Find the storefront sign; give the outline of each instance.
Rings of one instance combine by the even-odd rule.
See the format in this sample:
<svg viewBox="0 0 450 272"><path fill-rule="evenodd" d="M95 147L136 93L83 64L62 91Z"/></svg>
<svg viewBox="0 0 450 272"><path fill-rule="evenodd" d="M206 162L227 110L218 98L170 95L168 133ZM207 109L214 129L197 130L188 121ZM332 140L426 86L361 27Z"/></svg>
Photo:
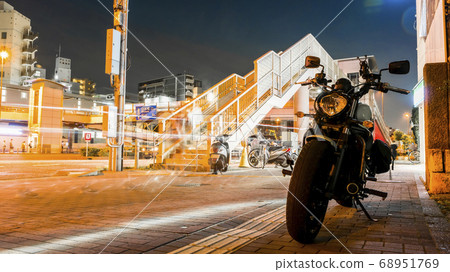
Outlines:
<svg viewBox="0 0 450 272"><path fill-rule="evenodd" d="M153 105L149 106L136 106L136 120L152 120L156 119L157 112L157 108L156 105Z"/></svg>

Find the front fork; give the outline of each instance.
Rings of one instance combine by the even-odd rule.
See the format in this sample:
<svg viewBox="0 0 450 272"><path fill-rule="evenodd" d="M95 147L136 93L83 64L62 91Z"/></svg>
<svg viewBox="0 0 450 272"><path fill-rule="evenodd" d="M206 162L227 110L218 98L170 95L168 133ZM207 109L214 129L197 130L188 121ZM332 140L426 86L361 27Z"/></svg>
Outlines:
<svg viewBox="0 0 450 272"><path fill-rule="evenodd" d="M337 149L335 153L337 160L335 164L333 164L331 171L330 169L329 178L330 182L326 185L325 192L325 197L330 200L333 198L336 185L338 181L339 175L342 165L347 147L348 138L350 131L347 125L343 130L342 136L341 137L338 141L337 145Z"/></svg>

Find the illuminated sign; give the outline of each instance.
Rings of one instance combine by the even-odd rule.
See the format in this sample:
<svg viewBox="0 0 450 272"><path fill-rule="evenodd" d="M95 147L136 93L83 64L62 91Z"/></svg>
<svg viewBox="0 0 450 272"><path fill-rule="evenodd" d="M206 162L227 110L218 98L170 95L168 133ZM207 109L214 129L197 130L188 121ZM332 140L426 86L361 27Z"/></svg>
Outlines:
<svg viewBox="0 0 450 272"><path fill-rule="evenodd" d="M414 107L416 107L421 103L424 101L424 82L422 78L421 82L420 80L413 89L414 103Z"/></svg>
<svg viewBox="0 0 450 272"><path fill-rule="evenodd" d="M85 133L84 137L85 141L91 141L92 137L91 133Z"/></svg>
<svg viewBox="0 0 450 272"><path fill-rule="evenodd" d="M157 108L156 105L153 105L149 106L136 106L136 120L152 120L156 119L157 112Z"/></svg>

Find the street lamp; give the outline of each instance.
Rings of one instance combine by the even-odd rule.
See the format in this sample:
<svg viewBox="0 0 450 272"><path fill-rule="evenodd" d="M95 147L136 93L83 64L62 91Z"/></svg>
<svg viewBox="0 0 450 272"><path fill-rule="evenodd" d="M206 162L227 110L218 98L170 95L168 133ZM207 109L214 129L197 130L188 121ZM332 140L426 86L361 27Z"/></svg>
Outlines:
<svg viewBox="0 0 450 272"><path fill-rule="evenodd" d="M407 121L407 129L406 134L409 134L409 127L410 123L409 118L410 117L409 113L404 113L403 117L404 115L404 117Z"/></svg>
<svg viewBox="0 0 450 272"><path fill-rule="evenodd" d="M9 57L9 53L7 51L3 50L1 52L0 50L1 66L0 83L0 120L1 118L1 105L3 94L3 75L4 61Z"/></svg>

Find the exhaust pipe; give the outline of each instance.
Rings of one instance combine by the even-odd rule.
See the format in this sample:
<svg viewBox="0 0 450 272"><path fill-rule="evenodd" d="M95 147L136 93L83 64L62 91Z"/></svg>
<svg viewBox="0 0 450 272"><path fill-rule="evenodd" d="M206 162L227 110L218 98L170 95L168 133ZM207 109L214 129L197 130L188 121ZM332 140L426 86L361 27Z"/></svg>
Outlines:
<svg viewBox="0 0 450 272"><path fill-rule="evenodd" d="M292 176L292 171L286 169L282 169L282 173L284 178L286 175L291 176Z"/></svg>

